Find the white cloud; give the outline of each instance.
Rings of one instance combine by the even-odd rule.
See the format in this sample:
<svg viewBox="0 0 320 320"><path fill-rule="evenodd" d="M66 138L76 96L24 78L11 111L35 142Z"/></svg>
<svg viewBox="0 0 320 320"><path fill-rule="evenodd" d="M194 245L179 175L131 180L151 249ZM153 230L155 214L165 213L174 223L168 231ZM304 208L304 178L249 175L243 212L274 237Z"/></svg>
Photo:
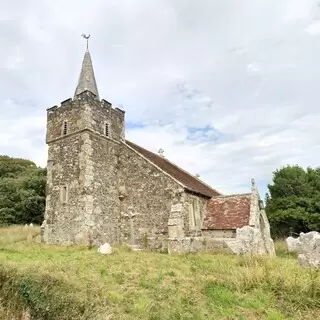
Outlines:
<svg viewBox="0 0 320 320"><path fill-rule="evenodd" d="M316 20L318 21L313 21L306 29L306 31L312 35L319 35L320 33L320 20Z"/></svg>
<svg viewBox="0 0 320 320"><path fill-rule="evenodd" d="M51 1L14 0L1 5L0 24L2 32L0 59L1 78L0 97L1 107L0 130L0 153L34 159L38 164L45 165L45 109L73 95L84 51L85 44L80 34L91 33L90 48L101 97L125 108L127 123L144 123L143 127L127 129L128 138L156 152L161 146L166 156L194 174L199 173L202 179L224 192L248 192L252 176L259 180L263 192L275 169L287 163L316 166L320 162L318 124L320 119L319 106L319 91L320 67L318 60L320 45L312 35L319 34L320 9L314 0L280 0L275 3L265 0L186 1L170 0L77 1L76 8L73 2Z"/></svg>

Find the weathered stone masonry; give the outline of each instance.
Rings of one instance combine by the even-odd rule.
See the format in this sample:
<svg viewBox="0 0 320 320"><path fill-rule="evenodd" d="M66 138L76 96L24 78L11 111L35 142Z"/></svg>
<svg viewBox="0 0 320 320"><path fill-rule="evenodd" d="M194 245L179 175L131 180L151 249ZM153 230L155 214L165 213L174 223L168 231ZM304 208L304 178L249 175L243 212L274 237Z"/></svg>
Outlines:
<svg viewBox="0 0 320 320"><path fill-rule="evenodd" d="M168 221L174 192L180 187L180 185L128 145L122 144L120 155L120 176L119 185L122 191L123 197L121 201L121 219L120 223L122 239L123 242L134 244L147 245L153 248L166 249L166 240L168 236Z"/></svg>
<svg viewBox="0 0 320 320"><path fill-rule="evenodd" d="M103 100L98 102L92 93L85 91L78 96L77 100L68 100L59 107L48 108L47 141L49 147L48 156L48 164L47 199L45 219L44 238L47 242L85 243L101 241L107 239L111 242L115 242L118 237L116 227L116 218L119 211L118 182L118 173L116 169L119 160L120 142L123 138L124 116L121 110L112 108L110 104ZM109 125L108 137L105 133L105 123ZM66 192L66 199L62 202L62 192ZM63 132L65 123L67 123L67 132Z"/></svg>
<svg viewBox="0 0 320 320"><path fill-rule="evenodd" d="M45 219L42 226L42 238L47 243L82 244L127 243L136 246L163 250L168 249L169 253L179 253L193 251L222 249L239 254L248 252L267 253L272 254L274 251L267 218L261 204L257 189L253 186L250 194L225 196L169 161L161 155L155 154L125 139L125 113L99 97L90 55L87 50L84 57L77 88L73 99L69 99L47 110L47 128L46 141L48 145L47 190Z"/></svg>
<svg viewBox="0 0 320 320"><path fill-rule="evenodd" d="M204 198L185 193L180 183L176 181L129 145L123 141L123 111L112 109L111 105L104 102L96 101L90 92L85 92L80 94L77 100L68 100L59 107L48 108L48 125L47 142L49 146L47 193L47 206L44 227L44 238L46 242L78 243L85 244L91 243L98 244L105 242L115 243L124 242L142 245L144 241L149 247L165 249L168 236L168 222L175 196L179 189L184 195L183 210L181 217L181 231L189 229L189 196L190 204L196 201L203 217L204 213ZM197 226L191 227L187 235L201 231L199 220ZM67 192L66 201L62 201L61 189L65 187ZM109 137L104 133L104 126L107 122L109 126ZM67 134L63 133L64 122L67 121Z"/></svg>

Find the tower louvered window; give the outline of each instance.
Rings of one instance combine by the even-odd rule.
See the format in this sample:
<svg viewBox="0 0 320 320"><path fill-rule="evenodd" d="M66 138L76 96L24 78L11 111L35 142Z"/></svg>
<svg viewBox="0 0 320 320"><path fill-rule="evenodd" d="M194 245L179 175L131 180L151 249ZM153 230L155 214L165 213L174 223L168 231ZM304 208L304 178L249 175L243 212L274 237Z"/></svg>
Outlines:
<svg viewBox="0 0 320 320"><path fill-rule="evenodd" d="M107 122L105 125L105 135L108 136L109 136L109 125Z"/></svg>
<svg viewBox="0 0 320 320"><path fill-rule="evenodd" d="M66 135L68 131L68 126L67 121L64 121L63 126L63 135Z"/></svg>

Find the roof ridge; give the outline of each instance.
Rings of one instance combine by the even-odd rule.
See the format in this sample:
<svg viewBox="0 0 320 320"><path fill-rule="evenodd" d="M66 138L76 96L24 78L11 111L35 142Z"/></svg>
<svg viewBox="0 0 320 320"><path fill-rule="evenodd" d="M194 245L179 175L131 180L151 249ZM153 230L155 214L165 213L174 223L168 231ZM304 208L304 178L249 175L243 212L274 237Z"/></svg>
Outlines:
<svg viewBox="0 0 320 320"><path fill-rule="evenodd" d="M225 198L236 197L249 196L252 194L250 193L241 193L237 194L233 194L225 195L214 196L212 197L213 199L218 198Z"/></svg>
<svg viewBox="0 0 320 320"><path fill-rule="evenodd" d="M160 159L164 160L169 163L176 168L186 174L193 179L194 179L211 190L216 193L218 193L222 196L221 192L220 192L204 182L187 171L183 169L177 165L166 158L164 157L162 157L155 153L143 147L132 142L128 140L125 141L128 142L146 151L159 158ZM185 186L184 187L188 189L188 188L185 184L181 183ZM192 190L191 188L191 191L197 192L196 190Z"/></svg>
<svg viewBox="0 0 320 320"><path fill-rule="evenodd" d="M164 158L164 159L177 168L187 174L191 177L197 180L204 185L213 190L213 191L218 193L222 195L222 193L214 188L207 184L197 177L193 175L189 172L180 167L166 158ZM156 156L160 157L160 156L154 153Z"/></svg>

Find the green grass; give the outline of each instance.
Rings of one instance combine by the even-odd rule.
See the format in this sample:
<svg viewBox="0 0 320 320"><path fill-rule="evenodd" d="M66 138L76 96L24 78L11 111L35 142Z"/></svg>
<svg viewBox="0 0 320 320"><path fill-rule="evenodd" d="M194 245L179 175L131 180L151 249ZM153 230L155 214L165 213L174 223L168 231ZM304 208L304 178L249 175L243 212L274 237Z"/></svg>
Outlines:
<svg viewBox="0 0 320 320"><path fill-rule="evenodd" d="M295 252L289 252L287 248L287 246L284 239L280 239L275 241L275 245L276 255L279 257L289 258L293 258L296 259L297 257L297 253Z"/></svg>
<svg viewBox="0 0 320 320"><path fill-rule="evenodd" d="M320 276L319 271L301 268L294 257L284 254L277 258L247 257L219 254L193 254L177 256L148 252L132 252L125 247L116 247L112 255L104 256L97 253L95 248L53 246L26 241L26 234L22 241L21 228L0 229L0 318L5 320L4 313L11 311L20 319L17 311L30 310L31 319L110 319L173 319L270 319L320 319ZM34 228L33 233L38 234L40 229ZM11 314L7 319L14 319Z"/></svg>
<svg viewBox="0 0 320 320"><path fill-rule="evenodd" d="M0 248L7 244L11 244L22 241L27 240L28 236L28 235L34 237L40 235L40 231L39 227L32 227L26 226L28 227L20 226L13 226L15 227L0 228Z"/></svg>

